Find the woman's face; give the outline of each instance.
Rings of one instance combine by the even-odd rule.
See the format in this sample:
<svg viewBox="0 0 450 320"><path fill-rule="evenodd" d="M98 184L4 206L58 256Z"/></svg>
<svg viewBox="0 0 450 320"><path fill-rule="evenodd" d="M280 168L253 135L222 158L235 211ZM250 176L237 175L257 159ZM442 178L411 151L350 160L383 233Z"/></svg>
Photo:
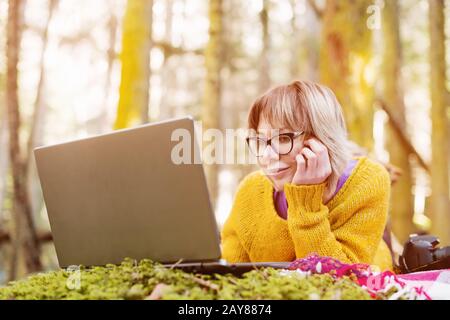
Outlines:
<svg viewBox="0 0 450 320"><path fill-rule="evenodd" d="M297 168L296 155L299 154L303 147L304 135L301 135L293 139L293 147L290 153L283 155L279 155L272 147L267 145L262 156L257 158L258 164L265 174L272 182L277 191L281 191L286 183L291 183ZM258 137L265 139L269 139L279 134L288 133L292 133L292 130L281 128L273 128L271 124L266 121L265 119L261 118L257 130Z"/></svg>

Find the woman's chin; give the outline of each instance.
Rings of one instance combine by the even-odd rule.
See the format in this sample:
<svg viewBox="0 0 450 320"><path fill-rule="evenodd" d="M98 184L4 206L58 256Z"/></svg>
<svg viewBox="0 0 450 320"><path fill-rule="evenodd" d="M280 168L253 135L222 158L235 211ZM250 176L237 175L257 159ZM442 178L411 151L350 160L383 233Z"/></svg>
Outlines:
<svg viewBox="0 0 450 320"><path fill-rule="evenodd" d="M284 185L290 183L291 183L292 179L291 177L285 177L287 178L279 179L274 179L273 177L272 181L274 186L277 191L282 191L284 189Z"/></svg>
<svg viewBox="0 0 450 320"><path fill-rule="evenodd" d="M284 185L288 183L291 183L294 173L295 173L292 168L288 169L275 174L271 173L265 172L267 177L271 180L274 187L277 191L281 191L284 189Z"/></svg>

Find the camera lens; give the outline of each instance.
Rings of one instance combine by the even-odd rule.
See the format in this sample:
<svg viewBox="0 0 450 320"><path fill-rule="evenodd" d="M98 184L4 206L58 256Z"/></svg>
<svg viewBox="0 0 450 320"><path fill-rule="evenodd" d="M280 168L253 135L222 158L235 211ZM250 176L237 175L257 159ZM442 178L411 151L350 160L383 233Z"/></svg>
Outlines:
<svg viewBox="0 0 450 320"><path fill-rule="evenodd" d="M440 248L434 251L435 260L441 260L445 258L450 257L450 246L448 247Z"/></svg>

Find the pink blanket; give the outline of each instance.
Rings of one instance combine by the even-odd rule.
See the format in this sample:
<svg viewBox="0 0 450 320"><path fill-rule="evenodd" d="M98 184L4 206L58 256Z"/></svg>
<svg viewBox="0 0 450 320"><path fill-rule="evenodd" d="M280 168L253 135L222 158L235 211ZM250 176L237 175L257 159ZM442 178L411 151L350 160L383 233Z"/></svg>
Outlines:
<svg viewBox="0 0 450 320"><path fill-rule="evenodd" d="M420 272L414 273L409 274L397 275L397 277L410 286L418 287L422 287L432 300L450 300L450 268L445 270L441 270Z"/></svg>
<svg viewBox="0 0 450 320"><path fill-rule="evenodd" d="M323 257L316 254L312 254L307 257L302 259L297 259L290 264L289 269L322 274L325 273L331 274L335 277L351 276L356 277L357 283L364 288L375 298L392 299L443 299L450 300L450 269L414 273L401 275L397 275L389 271L381 272L372 272L370 264L347 264L330 257Z"/></svg>

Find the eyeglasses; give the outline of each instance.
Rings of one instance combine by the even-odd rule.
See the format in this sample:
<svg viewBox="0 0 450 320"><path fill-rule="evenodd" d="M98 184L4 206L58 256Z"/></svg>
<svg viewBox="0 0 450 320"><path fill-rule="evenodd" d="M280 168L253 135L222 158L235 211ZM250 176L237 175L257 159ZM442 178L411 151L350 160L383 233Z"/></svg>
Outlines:
<svg viewBox="0 0 450 320"><path fill-rule="evenodd" d="M285 133L275 136L270 139L266 139L258 137L247 137L246 140L250 150L256 157L262 157L268 145L279 155L284 155L288 154L292 151L294 143L294 139L304 134L306 132L302 131L302 132L289 133Z"/></svg>

